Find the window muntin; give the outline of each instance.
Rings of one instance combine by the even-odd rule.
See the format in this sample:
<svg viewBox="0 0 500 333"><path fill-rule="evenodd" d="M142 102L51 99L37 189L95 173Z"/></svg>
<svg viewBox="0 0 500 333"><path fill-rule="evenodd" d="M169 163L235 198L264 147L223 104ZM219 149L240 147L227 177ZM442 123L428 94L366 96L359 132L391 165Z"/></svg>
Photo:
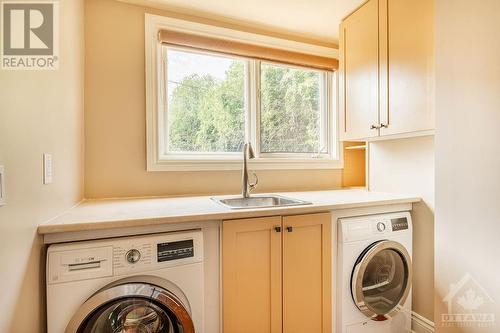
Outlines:
<svg viewBox="0 0 500 333"><path fill-rule="evenodd" d="M167 160L185 159L224 160L237 159L235 153L240 152L243 142L252 142L256 151L256 160L287 160L294 161L314 159L337 160L337 141L334 120L334 76L332 72L242 58L223 54L163 45L164 69L164 113L160 120L164 124L160 131L163 135L162 152L161 157ZM279 136L269 136L280 122L266 123L266 117L272 116L265 99L270 87L271 78L267 74L273 70L279 74L287 74L289 81L294 87L284 95L295 102L297 107L309 107L300 117L286 123L289 127ZM208 92L195 94L189 98L178 98L181 91L196 90L201 91L198 84L204 80L210 81ZM280 115L284 119L297 116L292 107L284 107ZM281 140L282 145L270 145L271 140ZM205 107L207 98L212 100L211 107ZM278 99L268 98L268 102L281 103ZM194 79L198 80L196 86L186 80ZM192 122L185 123L186 111ZM287 82L281 82L281 86L275 89L284 89ZM305 119L306 115L310 115L312 119ZM191 100L196 103L185 103Z"/></svg>

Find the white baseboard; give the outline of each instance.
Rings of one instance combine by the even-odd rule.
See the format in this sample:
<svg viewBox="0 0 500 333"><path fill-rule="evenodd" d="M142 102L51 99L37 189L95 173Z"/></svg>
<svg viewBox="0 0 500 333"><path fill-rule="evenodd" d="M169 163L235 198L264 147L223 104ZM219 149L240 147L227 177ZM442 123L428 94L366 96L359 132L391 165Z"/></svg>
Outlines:
<svg viewBox="0 0 500 333"><path fill-rule="evenodd" d="M434 323L428 319L422 316L415 312L412 312L412 332L415 333L432 333L435 331L434 327Z"/></svg>

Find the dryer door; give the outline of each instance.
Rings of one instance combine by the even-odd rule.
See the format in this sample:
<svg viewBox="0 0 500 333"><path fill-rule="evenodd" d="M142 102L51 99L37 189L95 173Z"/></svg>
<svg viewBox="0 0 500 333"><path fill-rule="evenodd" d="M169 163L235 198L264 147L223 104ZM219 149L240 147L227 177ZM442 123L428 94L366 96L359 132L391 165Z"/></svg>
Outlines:
<svg viewBox="0 0 500 333"><path fill-rule="evenodd" d="M166 288L154 284L139 282L129 282L120 284L115 284L105 288L96 293L83 304L71 320L66 329L66 333L194 333L194 326L189 311L189 306L186 301Z"/></svg>
<svg viewBox="0 0 500 333"><path fill-rule="evenodd" d="M411 277L412 273L411 264L411 258L404 246L397 242L384 240L379 242L374 243L364 250L356 262L351 279L351 290L353 299L358 309L373 320L385 320L394 316L404 303L408 297L411 286Z"/></svg>

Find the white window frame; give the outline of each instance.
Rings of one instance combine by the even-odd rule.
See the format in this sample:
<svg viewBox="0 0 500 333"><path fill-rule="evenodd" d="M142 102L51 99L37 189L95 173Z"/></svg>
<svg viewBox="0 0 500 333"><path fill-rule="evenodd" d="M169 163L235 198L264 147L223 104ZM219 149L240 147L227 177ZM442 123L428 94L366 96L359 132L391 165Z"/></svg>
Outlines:
<svg viewBox="0 0 500 333"><path fill-rule="evenodd" d="M165 83L164 49L158 40L158 33L160 29L165 29L248 42L264 46L273 47L323 56L338 56L338 49L292 41L182 20L150 14L145 14L145 48L146 92L146 119L147 171L192 171L215 170L241 170L241 153L196 153L164 154L165 149L164 120L167 97ZM336 85L337 79L335 73L327 73L326 83L333 86L325 88L329 96L323 96L322 107L327 109L327 132L329 154L319 154L313 157L309 154L287 153L260 153L260 132L258 119L260 119L260 93L259 66L255 66L258 61L250 61L246 71L253 71L253 75L247 75L246 90L250 100L246 101L248 110L245 114L245 140L250 141L255 148L256 158L249 161L250 167L254 170L277 169L339 169L343 167L341 148L338 138L338 117L336 95L337 89Z"/></svg>

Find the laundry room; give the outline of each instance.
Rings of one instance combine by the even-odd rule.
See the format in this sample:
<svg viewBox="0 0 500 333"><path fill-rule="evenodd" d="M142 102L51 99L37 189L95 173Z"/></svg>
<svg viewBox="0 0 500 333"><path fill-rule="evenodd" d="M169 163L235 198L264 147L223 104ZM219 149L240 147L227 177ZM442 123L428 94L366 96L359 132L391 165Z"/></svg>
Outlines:
<svg viewBox="0 0 500 333"><path fill-rule="evenodd" d="M500 43L500 2L496 0L260 0L235 2L228 0L0 0L0 280L3 286L0 296L0 333L300 333L495 333L500 331L500 270L495 264L499 243L500 154L493 151L500 139Z"/></svg>

